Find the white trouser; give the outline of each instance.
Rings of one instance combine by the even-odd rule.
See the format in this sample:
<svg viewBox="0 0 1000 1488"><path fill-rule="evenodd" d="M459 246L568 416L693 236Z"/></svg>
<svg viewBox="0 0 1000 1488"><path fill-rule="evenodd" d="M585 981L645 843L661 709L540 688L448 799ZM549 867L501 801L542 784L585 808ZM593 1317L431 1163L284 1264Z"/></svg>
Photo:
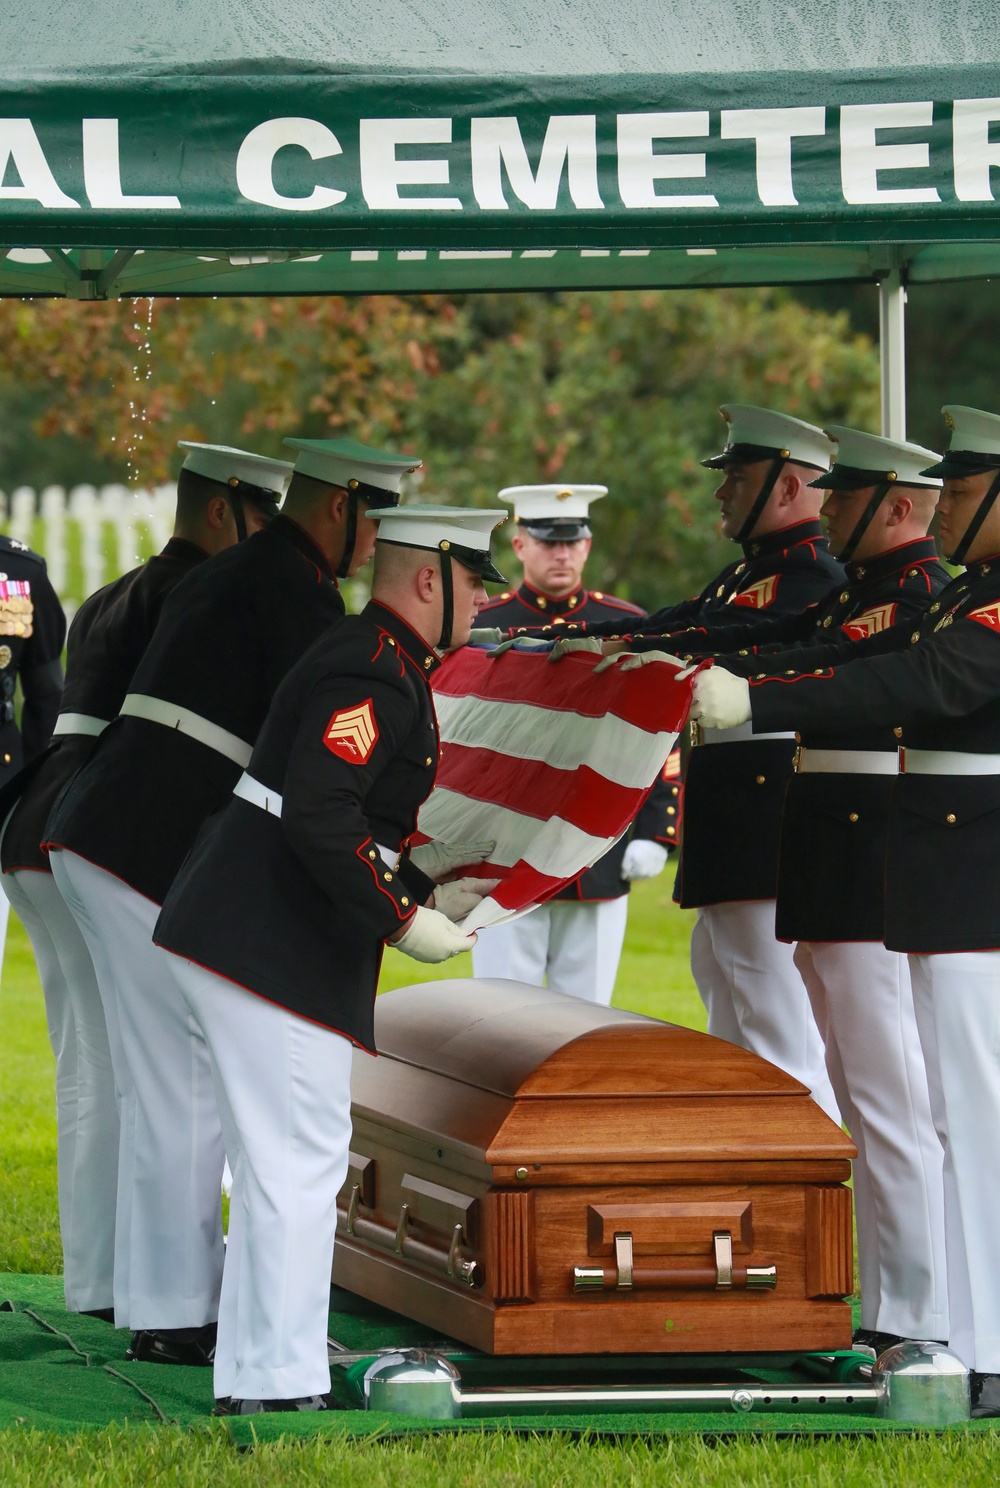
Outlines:
<svg viewBox="0 0 1000 1488"><path fill-rule="evenodd" d="M56 1063L56 1095L59 1215L63 1254L65 1304L72 1312L110 1307L113 1301L113 1265L119 1134L119 1122L105 1016L88 948L50 873L22 868L4 875L3 888L30 938L44 994L48 1032Z"/></svg>
<svg viewBox="0 0 1000 1488"><path fill-rule="evenodd" d="M330 1390L327 1333L338 1192L346 1179L351 1129L350 1087L352 1047L346 1038L286 1011L179 957L170 957L173 975L206 1039L234 1177L214 1374L216 1397L289 1400Z"/></svg>
<svg viewBox="0 0 1000 1488"><path fill-rule="evenodd" d="M115 1077L121 1098L121 1135L115 1241L114 1301L116 1325L136 1330L199 1326L216 1319L224 1253L220 1196L225 1157L206 1044L170 974L169 957L150 940L160 908L112 875L67 850L52 852L53 873L90 949L105 1010Z"/></svg>
<svg viewBox="0 0 1000 1488"><path fill-rule="evenodd" d="M2 975L2 970L11 904L9 899L3 890L4 882L0 877L0 975Z"/></svg>
<svg viewBox="0 0 1000 1488"><path fill-rule="evenodd" d="M605 1005L610 1005L624 939L628 909L627 894L615 899L595 902L549 901L514 921L481 930L472 953L474 976L523 981Z"/></svg>
<svg viewBox="0 0 1000 1488"><path fill-rule="evenodd" d="M827 1067L845 1123L859 1150L853 1166L863 1327L921 1339L949 1339L944 1235L943 1154L931 1113L926 1070L915 1018L907 958L874 942L823 943L801 942L794 951L825 1046Z"/></svg>
<svg viewBox="0 0 1000 1488"><path fill-rule="evenodd" d="M691 940L691 971L708 1014L708 1033L752 1051L782 1069L808 1087L815 1101L839 1126L840 1116L825 1065L822 1040L814 1019L803 980L793 960L793 947L775 939L775 900L731 902L699 908Z"/></svg>
<svg viewBox="0 0 1000 1488"><path fill-rule="evenodd" d="M1000 1276L997 1269L997 1241L1000 1225L1000 951L909 955L916 1016L926 1063L933 1116L944 1151L944 1197L950 1322L949 1344L968 1367L988 1373L1000 1373Z"/></svg>

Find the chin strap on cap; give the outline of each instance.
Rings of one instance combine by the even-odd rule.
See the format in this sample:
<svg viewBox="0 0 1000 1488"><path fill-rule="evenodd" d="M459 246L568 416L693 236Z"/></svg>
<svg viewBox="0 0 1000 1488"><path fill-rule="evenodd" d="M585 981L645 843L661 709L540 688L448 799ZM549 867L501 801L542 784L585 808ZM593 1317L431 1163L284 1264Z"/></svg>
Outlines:
<svg viewBox="0 0 1000 1488"><path fill-rule="evenodd" d="M892 484L891 480L885 480L876 486L872 496L864 509L844 547L837 556L839 562L847 563L852 557Z"/></svg>
<svg viewBox="0 0 1000 1488"><path fill-rule="evenodd" d="M450 553L451 543L447 540L443 540L438 544L442 583L442 627L437 649L446 651L451 647L454 616L454 598L452 560Z"/></svg>
<svg viewBox="0 0 1000 1488"><path fill-rule="evenodd" d="M948 561L956 565L964 565L967 553L1000 494L1000 469L998 469L990 486L982 499L965 532L952 553L947 555Z"/></svg>
<svg viewBox="0 0 1000 1488"><path fill-rule="evenodd" d="M229 500L233 515L239 543L244 541L248 534L245 509L245 502L250 501L262 514L268 523L278 514L280 494L272 489L255 485L233 476L227 483Z"/></svg>
<svg viewBox="0 0 1000 1488"><path fill-rule="evenodd" d="M769 499L786 462L789 458L789 451L782 450L774 459L751 508L739 531L734 536L735 541L741 543L749 541Z"/></svg>
<svg viewBox="0 0 1000 1488"><path fill-rule="evenodd" d="M357 537L358 496L356 491L350 490L348 494L347 514L344 550L335 572L337 578L349 578Z"/></svg>

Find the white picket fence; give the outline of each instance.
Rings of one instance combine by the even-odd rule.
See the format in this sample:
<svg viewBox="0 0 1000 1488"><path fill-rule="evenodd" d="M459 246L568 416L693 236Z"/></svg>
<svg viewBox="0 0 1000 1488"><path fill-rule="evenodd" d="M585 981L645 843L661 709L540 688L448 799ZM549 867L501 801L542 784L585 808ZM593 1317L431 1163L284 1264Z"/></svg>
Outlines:
<svg viewBox="0 0 1000 1488"><path fill-rule="evenodd" d="M70 620L88 595L163 548L172 531L176 504L176 486L168 484L145 490L132 490L120 485L95 486L82 484L67 490L54 484L39 491L21 486L7 495L0 490L0 531L26 543L46 559L50 579ZM367 602L371 571L366 569L354 579L341 585L348 610L358 612Z"/></svg>
<svg viewBox="0 0 1000 1488"><path fill-rule="evenodd" d="M59 486L47 486L40 493L29 487L18 487L7 496L0 491L0 525L5 533L27 543L45 557L50 578L70 617L89 594L163 547L172 531L177 487L168 484L149 490L130 490L120 485L95 486L82 483L68 490Z"/></svg>

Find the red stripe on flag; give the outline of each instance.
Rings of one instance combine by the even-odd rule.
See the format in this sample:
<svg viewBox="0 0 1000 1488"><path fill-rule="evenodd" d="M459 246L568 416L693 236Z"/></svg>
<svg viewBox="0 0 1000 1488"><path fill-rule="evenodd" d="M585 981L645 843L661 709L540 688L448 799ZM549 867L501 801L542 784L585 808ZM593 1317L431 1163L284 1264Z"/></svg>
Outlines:
<svg viewBox="0 0 1000 1488"><path fill-rule="evenodd" d="M554 815L562 816L588 835L603 837L618 835L623 821L631 820L640 808L649 790L624 787L609 780L584 764L574 770L555 768L542 761L522 760L487 749L448 743L444 748L435 785L473 799L504 807L544 822Z"/></svg>
<svg viewBox="0 0 1000 1488"><path fill-rule="evenodd" d="M458 697L473 696L497 702L519 703L596 719L610 714L649 732L679 731L687 716L691 695L691 681L676 682L673 669L661 663L622 673L618 665L597 676L588 676L601 659L591 653L571 653L555 664L544 655L510 652L493 662L484 650L466 647L448 657L432 679L435 693Z"/></svg>
<svg viewBox="0 0 1000 1488"><path fill-rule="evenodd" d="M565 886L566 880L551 877L539 872L521 860L508 870L500 883L489 896L505 909L520 909L528 905L536 905L544 902Z"/></svg>

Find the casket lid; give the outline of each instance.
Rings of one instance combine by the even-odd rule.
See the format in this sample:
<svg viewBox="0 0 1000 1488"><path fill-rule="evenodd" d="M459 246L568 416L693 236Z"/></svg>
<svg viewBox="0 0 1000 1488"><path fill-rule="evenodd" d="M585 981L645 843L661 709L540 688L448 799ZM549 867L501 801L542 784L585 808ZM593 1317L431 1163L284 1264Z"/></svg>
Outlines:
<svg viewBox="0 0 1000 1488"><path fill-rule="evenodd" d="M511 1099L670 1095L766 1096L807 1094L806 1088L792 1077L748 1051L696 1031L616 1008L608 1008L516 981L467 978L422 984L389 992L377 998L375 1016L376 1043L381 1055Z"/></svg>

